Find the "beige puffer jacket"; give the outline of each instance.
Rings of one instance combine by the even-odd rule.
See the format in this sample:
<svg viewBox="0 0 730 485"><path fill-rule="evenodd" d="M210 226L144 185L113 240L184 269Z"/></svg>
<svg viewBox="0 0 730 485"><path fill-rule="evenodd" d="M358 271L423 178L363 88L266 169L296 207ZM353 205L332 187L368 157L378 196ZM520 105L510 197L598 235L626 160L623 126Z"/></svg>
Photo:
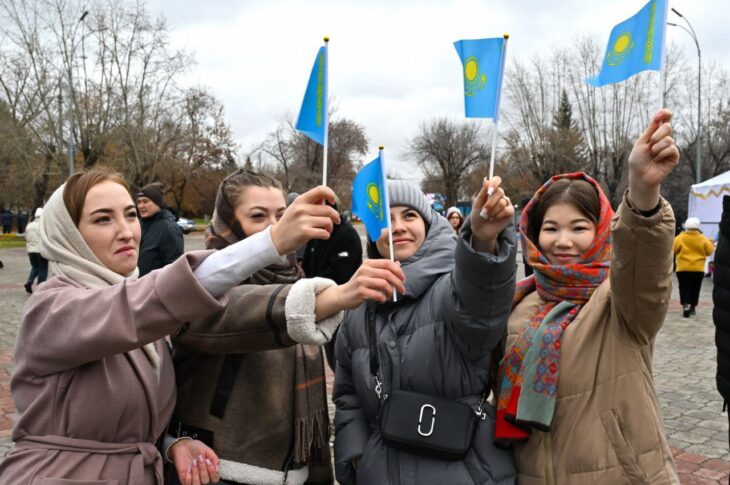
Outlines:
<svg viewBox="0 0 730 485"><path fill-rule="evenodd" d="M675 221L671 206L663 199L659 212L649 217L642 217L625 198L612 221L613 250L610 276L594 293L564 334L562 342L561 370L554 418L549 433L533 430L527 442L515 446L519 485L659 485L678 484L679 480L665 436L659 405L652 379L652 357L654 338L662 326L671 292L672 250ZM537 310L541 303L537 293L532 293L522 300L513 311L508 324L508 349L522 327Z"/></svg>

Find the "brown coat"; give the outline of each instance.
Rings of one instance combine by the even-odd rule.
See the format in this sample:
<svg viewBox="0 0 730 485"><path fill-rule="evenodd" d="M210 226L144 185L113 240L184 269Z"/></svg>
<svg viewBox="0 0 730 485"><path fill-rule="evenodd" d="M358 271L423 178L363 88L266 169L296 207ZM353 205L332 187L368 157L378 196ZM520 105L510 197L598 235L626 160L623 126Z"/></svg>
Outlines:
<svg viewBox="0 0 730 485"><path fill-rule="evenodd" d="M660 409L652 380L652 357L654 338L662 326L671 292L672 248L675 221L670 205L664 200L658 214L646 218L633 211L625 198L612 222L613 249L610 276L595 292L562 337L560 376L554 417L549 433L533 430L527 442L515 446L519 485L659 485L679 483L672 457L665 438ZM511 345L520 329L534 314L541 302L536 292L532 293L517 305L509 320L507 346Z"/></svg>
<svg viewBox="0 0 730 485"><path fill-rule="evenodd" d="M164 337L190 318L199 318L223 308L197 281L192 271L208 254L200 252L187 254L172 264L141 279L131 279L104 289L86 289L66 277L57 277L49 281L28 300L16 343L15 364L11 387L18 414L12 437L16 444L7 454L0 468L0 484L69 485L80 483L112 485L161 485L162 461L155 444L165 430L175 404L175 389L172 363ZM159 379L152 362L141 346L153 341L161 360Z"/></svg>
<svg viewBox="0 0 730 485"><path fill-rule="evenodd" d="M174 358L179 397L173 423L178 420L186 426L213 433L212 446L222 460L221 469L223 478L244 483L253 483L275 477L288 468L293 441L294 401L295 342L288 336L285 303L292 285L242 285L228 292L225 309L186 325L173 340L175 347ZM225 374L235 379L230 386L231 391L221 417L214 416L211 410L222 379ZM229 359L237 359L240 364L236 373L221 371Z"/></svg>

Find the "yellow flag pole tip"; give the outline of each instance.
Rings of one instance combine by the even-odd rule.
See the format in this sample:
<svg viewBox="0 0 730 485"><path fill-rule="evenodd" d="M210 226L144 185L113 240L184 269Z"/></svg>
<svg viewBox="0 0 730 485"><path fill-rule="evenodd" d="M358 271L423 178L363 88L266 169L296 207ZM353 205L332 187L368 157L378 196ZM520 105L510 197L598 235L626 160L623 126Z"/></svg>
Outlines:
<svg viewBox="0 0 730 485"><path fill-rule="evenodd" d="M384 146L383 145L379 145L379 150L383 150L384 148Z"/></svg>
<svg viewBox="0 0 730 485"><path fill-rule="evenodd" d="M508 33L504 33L503 36L504 39L509 39L509 37L510 37Z"/></svg>
<svg viewBox="0 0 730 485"><path fill-rule="evenodd" d="M325 35L324 40L325 43L329 42L330 39L327 35L326 37Z"/></svg>

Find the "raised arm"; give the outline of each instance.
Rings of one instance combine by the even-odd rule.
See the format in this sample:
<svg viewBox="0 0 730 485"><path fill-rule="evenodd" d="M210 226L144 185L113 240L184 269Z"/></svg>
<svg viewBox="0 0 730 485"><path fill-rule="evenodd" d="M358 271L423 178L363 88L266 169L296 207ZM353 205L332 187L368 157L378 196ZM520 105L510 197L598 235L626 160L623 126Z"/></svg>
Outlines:
<svg viewBox="0 0 730 485"><path fill-rule="evenodd" d="M168 335L190 318L200 318L221 309L222 305L201 286L192 271L208 253L199 252L187 254L172 264L143 278L126 280L119 284L104 289L83 289L63 280L49 282L50 286L34 294L23 317L16 346L16 353L22 356L37 375L45 375L65 370L135 349Z"/></svg>
<svg viewBox="0 0 730 485"><path fill-rule="evenodd" d="M671 291L671 280L673 245L675 221L671 206L659 196L662 182L678 163L679 153L672 138L671 113L666 109L658 111L644 132L635 143L629 158L629 189L612 222L612 259L610 276L612 296L612 312L618 319L619 324L635 342L641 345L647 344L653 339L663 323Z"/></svg>
<svg viewBox="0 0 730 485"><path fill-rule="evenodd" d="M440 284L449 286L446 290L440 292L445 298L442 311L446 322L465 356L471 360L483 359L500 340L505 330L515 285L516 232L513 224L514 208L501 187L501 179L496 177L490 181L485 181L481 190L474 202L470 218L460 232L455 254L455 266L450 278L441 280Z"/></svg>

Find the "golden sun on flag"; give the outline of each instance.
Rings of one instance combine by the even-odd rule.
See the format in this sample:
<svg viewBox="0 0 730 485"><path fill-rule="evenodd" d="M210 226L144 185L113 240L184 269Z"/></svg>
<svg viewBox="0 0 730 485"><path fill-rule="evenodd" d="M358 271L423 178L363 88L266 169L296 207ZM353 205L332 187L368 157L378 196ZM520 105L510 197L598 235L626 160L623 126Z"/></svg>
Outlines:
<svg viewBox="0 0 730 485"><path fill-rule="evenodd" d="M487 79L486 74L480 71L478 60L475 56L469 56L464 63L465 94L467 96L472 96L485 87Z"/></svg>
<svg viewBox="0 0 730 485"><path fill-rule="evenodd" d="M616 39L613 45L606 55L606 61L609 66L617 66L621 64L634 46L634 42L630 32L622 32Z"/></svg>
<svg viewBox="0 0 730 485"><path fill-rule="evenodd" d="M381 201L380 193L378 185L374 183L368 184L366 189L368 198L367 203L368 208L372 211L374 215L380 219L382 218Z"/></svg>

